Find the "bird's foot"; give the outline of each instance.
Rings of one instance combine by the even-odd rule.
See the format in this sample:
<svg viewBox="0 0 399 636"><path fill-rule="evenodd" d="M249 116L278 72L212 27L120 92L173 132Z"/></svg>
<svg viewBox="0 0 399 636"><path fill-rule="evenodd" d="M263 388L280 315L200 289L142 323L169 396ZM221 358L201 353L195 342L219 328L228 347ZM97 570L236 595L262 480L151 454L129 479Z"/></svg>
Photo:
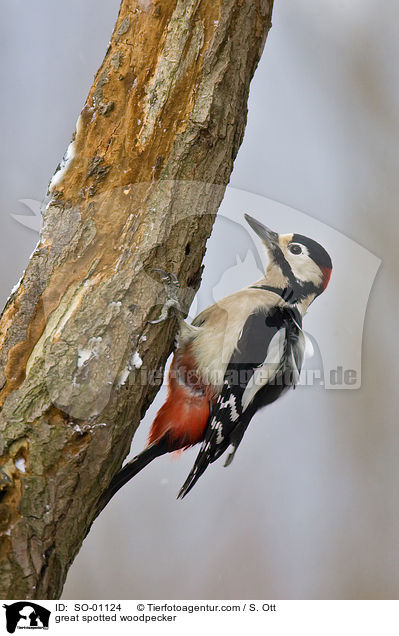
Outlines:
<svg viewBox="0 0 399 636"><path fill-rule="evenodd" d="M173 308L181 313L182 310L179 296L180 288L179 281L174 273L168 273L161 269L157 268L153 270L153 271L159 274L166 293L166 299L162 308L160 316L157 320L149 321L150 324L157 324L165 321L168 317L170 308Z"/></svg>

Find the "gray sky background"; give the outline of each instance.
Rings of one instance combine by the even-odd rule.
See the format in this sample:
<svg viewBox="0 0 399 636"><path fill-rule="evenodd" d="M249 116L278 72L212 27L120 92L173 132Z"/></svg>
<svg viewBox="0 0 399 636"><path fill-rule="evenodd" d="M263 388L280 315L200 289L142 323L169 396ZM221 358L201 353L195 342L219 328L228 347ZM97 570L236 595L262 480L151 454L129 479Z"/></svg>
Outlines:
<svg viewBox="0 0 399 636"><path fill-rule="evenodd" d="M232 176L231 186L265 197L265 216L273 213L273 199L328 226L316 238L329 242L331 227L382 260L368 303L363 336L361 389L328 391L321 387L301 387L256 416L229 470L217 463L209 469L187 499L181 502L174 499L194 460L195 449L178 459L160 458L121 491L95 523L71 569L63 598L399 598L399 461L399 442L397 410L398 346L397 327L398 216L397 212L399 155L398 4L390 0L377 7L371 0L297 0L275 0L273 26L251 89L247 130ZM33 3L5 0L1 4L0 45L3 95L0 104L0 219L1 304L23 271L38 235L15 221L11 214L29 214L21 199L42 200L50 178L66 148L95 73L104 55L118 10L118 0L37 0ZM344 349L353 338L353 322L336 334L331 315L348 314L359 312L366 302L358 289L367 276L360 258L352 259L351 242L333 242L337 279L311 310L304 328L326 326L322 339L337 338ZM241 266L229 276L236 251L244 261L232 225L221 219L209 244L201 302L228 291L244 270ZM143 447L151 421L165 394L162 388L132 443L135 454ZM282 217L280 231L293 231ZM348 294L342 295L346 270ZM211 274L219 267L219 281Z"/></svg>

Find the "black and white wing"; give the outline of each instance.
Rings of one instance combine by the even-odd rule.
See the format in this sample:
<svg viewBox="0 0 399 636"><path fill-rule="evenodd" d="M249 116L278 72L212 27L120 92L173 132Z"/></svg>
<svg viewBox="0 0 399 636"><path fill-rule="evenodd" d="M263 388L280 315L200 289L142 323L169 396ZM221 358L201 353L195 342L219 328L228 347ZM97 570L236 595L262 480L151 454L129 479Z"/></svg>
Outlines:
<svg viewBox="0 0 399 636"><path fill-rule="evenodd" d="M278 398L284 390L298 382L305 346L305 338L301 328L301 317L298 311L289 307L278 307L266 314L263 310L256 312L247 319L238 343L226 370L222 389L216 401L212 406L204 439L194 465L178 496L182 498L188 493L209 465L217 459L231 446L232 450L226 461L225 466L229 465L250 421L257 410Z"/></svg>

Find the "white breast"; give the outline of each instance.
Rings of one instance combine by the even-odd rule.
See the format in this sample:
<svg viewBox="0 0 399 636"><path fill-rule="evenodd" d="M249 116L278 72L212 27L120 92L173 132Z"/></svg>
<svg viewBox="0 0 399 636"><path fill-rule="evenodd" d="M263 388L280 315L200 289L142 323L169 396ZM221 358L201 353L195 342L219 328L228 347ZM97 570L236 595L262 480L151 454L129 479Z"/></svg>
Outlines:
<svg viewBox="0 0 399 636"><path fill-rule="evenodd" d="M223 384L223 380L226 370L246 321L251 314L263 308L267 313L273 305L285 303L275 293L247 288L223 299L206 310L198 317L204 321L201 326L195 328L195 336L191 333L189 337L198 368L204 382L213 386L219 391Z"/></svg>

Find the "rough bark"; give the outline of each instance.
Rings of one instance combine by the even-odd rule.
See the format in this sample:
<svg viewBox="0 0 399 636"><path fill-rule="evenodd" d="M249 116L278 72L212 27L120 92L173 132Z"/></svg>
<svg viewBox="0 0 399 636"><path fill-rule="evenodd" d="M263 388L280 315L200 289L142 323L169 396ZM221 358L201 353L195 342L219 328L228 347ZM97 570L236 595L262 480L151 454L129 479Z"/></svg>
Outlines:
<svg viewBox="0 0 399 636"><path fill-rule="evenodd" d="M0 594L2 598L58 598L69 567L93 519L97 499L126 456L136 427L159 387L159 382L148 381L148 369L161 371L172 346L177 321L173 318L158 326L147 322L156 317L163 299L161 285L153 271L154 266L178 274L189 303L200 282L201 264L208 237L244 133L249 85L270 27L272 0L123 0L111 43L81 113L71 145L51 183L43 213L43 228L40 240L18 287L7 303L0 321L0 432L0 557L1 561Z"/></svg>

